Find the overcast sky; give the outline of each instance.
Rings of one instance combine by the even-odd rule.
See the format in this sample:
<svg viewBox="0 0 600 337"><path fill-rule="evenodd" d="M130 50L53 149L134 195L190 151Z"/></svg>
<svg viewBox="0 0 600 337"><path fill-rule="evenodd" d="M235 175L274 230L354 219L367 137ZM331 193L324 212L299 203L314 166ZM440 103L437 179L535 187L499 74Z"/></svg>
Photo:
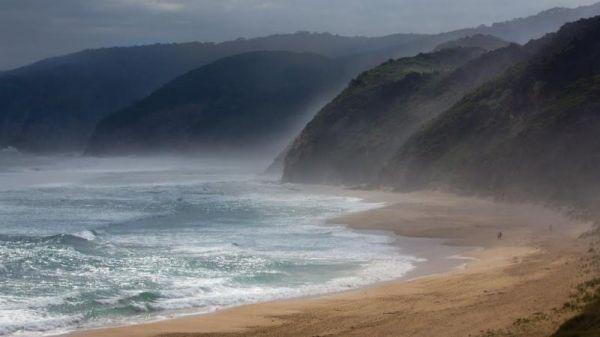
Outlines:
<svg viewBox="0 0 600 337"><path fill-rule="evenodd" d="M593 3L600 0L0 0L0 70L23 65L43 58L88 48L119 45L131 45L161 42L204 41L220 41L242 37L250 37L303 30L335 33L345 35L363 35L372 36L403 32L431 33L491 23L530 15L555 6L574 7Z"/></svg>

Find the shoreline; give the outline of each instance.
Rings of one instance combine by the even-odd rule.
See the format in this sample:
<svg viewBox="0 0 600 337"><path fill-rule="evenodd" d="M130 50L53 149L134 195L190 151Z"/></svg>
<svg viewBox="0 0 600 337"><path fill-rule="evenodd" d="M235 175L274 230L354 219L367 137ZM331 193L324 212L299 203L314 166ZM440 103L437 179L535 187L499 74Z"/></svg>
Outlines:
<svg viewBox="0 0 600 337"><path fill-rule="evenodd" d="M445 282L478 274L487 274L513 266L548 250L547 240L553 241L556 237L574 239L588 228L588 224L576 223L553 211L530 205L514 205L436 192L397 193L377 191L360 191L320 186L306 186L301 189L315 193L321 193L360 198L368 202L386 203L383 207L347 214L328 220L329 224L343 224L355 230L380 231L394 233L399 241L412 242L412 248L419 247L426 250L411 255L425 254L428 262L418 263L415 268L398 279L374 283L360 288L325 294L241 305L204 314L192 314L150 322L116 327L107 327L70 332L64 335L75 337L158 336L229 336L233 335L248 336L263 335L270 330L275 330L273 336L283 335L277 328L289 324L303 332L285 332L286 336L305 336L306 322L295 320L307 312L322 311L345 312L335 307L341 302L358 302L362 306L372 304L388 297L396 297L398 292L406 296L412 295L416 288L426 292L423 286L430 283ZM496 233L499 226L504 232L504 240L497 240ZM375 331L385 328L375 326L369 334L378 335ZM327 329L324 325L317 333Z"/></svg>

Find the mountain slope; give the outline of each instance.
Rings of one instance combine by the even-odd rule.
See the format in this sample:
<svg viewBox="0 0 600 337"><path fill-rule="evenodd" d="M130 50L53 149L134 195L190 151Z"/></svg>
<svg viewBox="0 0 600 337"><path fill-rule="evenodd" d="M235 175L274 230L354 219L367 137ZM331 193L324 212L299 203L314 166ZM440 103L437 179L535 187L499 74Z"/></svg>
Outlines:
<svg viewBox="0 0 600 337"><path fill-rule="evenodd" d="M460 190L526 199L540 200L575 206L588 211L599 212L600 198L600 90L600 16L566 25L556 34L549 36L544 46L527 62L512 69L499 79L485 85L466 97L411 138L386 168L383 182L405 189L446 186Z"/></svg>
<svg viewBox="0 0 600 337"><path fill-rule="evenodd" d="M245 150L279 146L286 141L289 134L306 122L308 110L324 98L328 92L342 81L343 71L337 63L330 59L315 54L282 52L254 52L225 58L190 72L168 83L148 97L127 108L110 115L99 123L91 138L87 153L97 155L169 151L218 150Z"/></svg>
<svg viewBox="0 0 600 337"><path fill-rule="evenodd" d="M324 108L306 127L294 142L285 159L283 179L287 181L329 183L360 183L371 182L385 163L423 123L450 107L471 90L500 74L509 67L524 59L528 53L516 44L487 53L482 48L454 48L388 62L361 75L333 101Z"/></svg>

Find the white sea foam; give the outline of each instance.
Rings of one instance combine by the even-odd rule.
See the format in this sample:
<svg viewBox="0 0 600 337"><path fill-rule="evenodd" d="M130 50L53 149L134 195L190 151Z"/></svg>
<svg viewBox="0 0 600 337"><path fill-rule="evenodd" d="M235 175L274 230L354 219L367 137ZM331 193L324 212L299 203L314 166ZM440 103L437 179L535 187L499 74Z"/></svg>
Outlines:
<svg viewBox="0 0 600 337"><path fill-rule="evenodd" d="M93 241L96 239L96 235L94 231L90 230L86 230L78 232L72 234L73 236L78 237L85 240L89 241Z"/></svg>
<svg viewBox="0 0 600 337"><path fill-rule="evenodd" d="M166 162L159 168L146 169L124 159L119 160L119 168L111 169L110 164L101 160L78 160L70 158L68 167L63 163L46 163L41 171L0 172L0 182L18 175L22 182L0 194L0 223L4 224L0 232L0 281L0 335L29 336L60 333L69 330L158 319L193 313L205 313L240 304L341 291L399 277L412 269L419 259L399 253L391 236L352 230L343 225L325 225L325 218L380 206L353 198L306 193L234 171L186 165L184 170ZM52 172L49 179L44 172Z"/></svg>

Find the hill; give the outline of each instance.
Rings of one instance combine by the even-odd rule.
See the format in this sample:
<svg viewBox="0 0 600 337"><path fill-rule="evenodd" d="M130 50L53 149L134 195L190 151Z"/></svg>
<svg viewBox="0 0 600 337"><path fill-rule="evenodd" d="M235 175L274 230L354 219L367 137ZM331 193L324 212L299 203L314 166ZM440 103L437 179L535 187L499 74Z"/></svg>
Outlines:
<svg viewBox="0 0 600 337"><path fill-rule="evenodd" d="M274 52L247 53L225 58L190 72L168 83L146 98L103 119L98 125L92 136L86 153L96 155L140 153L168 151L246 151L278 148L287 141L290 134L297 131L310 116L310 109L324 99L331 90L342 83L343 69L333 60L318 55L305 53Z"/></svg>
<svg viewBox="0 0 600 337"><path fill-rule="evenodd" d="M356 79L312 120L293 143L285 159L283 179L287 181L327 183L370 183L377 175L385 162L391 158L404 142L426 122L459 101L465 94L499 75L508 68L526 57L527 52L518 45L512 45L489 53L481 48L453 48L388 62L362 74Z"/></svg>
<svg viewBox="0 0 600 337"><path fill-rule="evenodd" d="M528 199L570 206L588 212L598 213L600 202L600 113L600 66L597 61L600 56L600 16L565 25L557 34L549 35L531 59L507 71L502 77L487 84L470 94L430 123L407 142L388 165L382 181L403 189L434 187L446 187L471 193L479 193L517 199Z"/></svg>
<svg viewBox="0 0 600 337"><path fill-rule="evenodd" d="M167 82L187 72L224 57L258 50L285 50L301 52L314 52L333 57L366 53L370 51L384 49L411 41L419 35L400 34L378 38L346 37L327 34L316 34L301 32L294 34L278 35L247 40L242 39L221 43L189 43L109 48L90 50L50 59L17 69L0 73L0 147L13 146L23 150L42 152L82 150L97 122L104 117L145 97ZM368 66L382 60L363 57L360 63Z"/></svg>

